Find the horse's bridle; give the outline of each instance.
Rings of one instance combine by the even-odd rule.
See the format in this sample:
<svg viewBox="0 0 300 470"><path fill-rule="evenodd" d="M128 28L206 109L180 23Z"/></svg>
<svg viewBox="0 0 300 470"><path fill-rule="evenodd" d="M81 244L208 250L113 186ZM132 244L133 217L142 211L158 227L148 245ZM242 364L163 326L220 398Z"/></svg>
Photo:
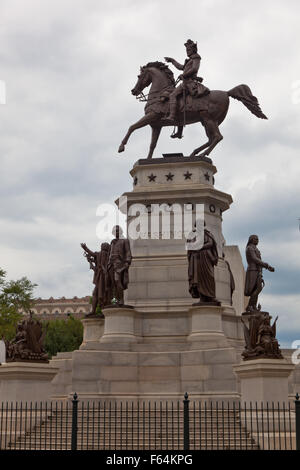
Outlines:
<svg viewBox="0 0 300 470"><path fill-rule="evenodd" d="M155 94L160 93L164 90L170 87L172 85L167 85L160 90L155 92L150 92L147 94L145 95L142 90L139 95L136 96L136 99L141 102L148 102L148 98L151 94ZM180 79L179 77L178 77L174 85L175 88L178 83L179 83Z"/></svg>

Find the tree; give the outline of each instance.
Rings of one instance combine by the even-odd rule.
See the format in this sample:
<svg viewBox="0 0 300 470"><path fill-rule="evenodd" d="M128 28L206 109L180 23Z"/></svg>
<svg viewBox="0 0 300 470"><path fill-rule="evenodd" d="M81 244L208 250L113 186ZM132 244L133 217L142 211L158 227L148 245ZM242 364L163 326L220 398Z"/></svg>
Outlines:
<svg viewBox="0 0 300 470"><path fill-rule="evenodd" d="M45 348L49 356L51 357L59 352L63 352L72 351L78 349L82 342L83 336L83 326L80 320L77 319L72 316L70 316L67 320L59 319L44 321L44 326L47 330L45 341Z"/></svg>
<svg viewBox="0 0 300 470"><path fill-rule="evenodd" d="M8 340L12 339L14 337L16 330L16 326L18 322L22 317L21 310L27 313L29 312L34 303L33 293L34 289L37 285L33 283L25 277L15 281L6 281L6 272L0 268L0 337L3 337Z"/></svg>

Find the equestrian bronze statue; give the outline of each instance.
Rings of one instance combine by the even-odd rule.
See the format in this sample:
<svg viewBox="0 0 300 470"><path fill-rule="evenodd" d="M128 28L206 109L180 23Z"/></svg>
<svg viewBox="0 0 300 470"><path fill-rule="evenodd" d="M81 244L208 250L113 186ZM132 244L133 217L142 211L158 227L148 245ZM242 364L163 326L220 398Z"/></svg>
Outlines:
<svg viewBox="0 0 300 470"><path fill-rule="evenodd" d="M197 44L189 39L185 44L188 57L183 65L173 59L166 56L165 61L172 63L178 69L183 71L175 83L174 74L165 63L159 62L150 62L141 68L137 83L131 91L132 94L142 101L146 101L145 110L145 116L129 127L128 131L120 145L118 151L123 152L130 136L137 129L150 125L152 129L152 137L149 152L147 158L152 158L162 127L171 126L177 126L179 130L170 137L182 138L182 126L199 122L204 126L209 141L192 151L191 156L207 157L214 148L223 138L218 127L225 119L229 106L229 97L239 100L258 118L267 119L261 110L257 99L252 93L249 87L244 84L235 87L228 91L210 90L202 84L202 78L197 76L201 58L197 51ZM143 90L151 85L147 98L143 93ZM178 81L182 82L176 87Z"/></svg>

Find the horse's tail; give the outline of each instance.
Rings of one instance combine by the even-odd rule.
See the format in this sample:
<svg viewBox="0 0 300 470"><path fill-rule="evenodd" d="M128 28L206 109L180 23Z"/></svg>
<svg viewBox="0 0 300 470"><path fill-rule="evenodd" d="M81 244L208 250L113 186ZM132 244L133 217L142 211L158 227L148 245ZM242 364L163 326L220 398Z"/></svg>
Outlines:
<svg viewBox="0 0 300 470"><path fill-rule="evenodd" d="M250 89L247 85L243 84L242 84L235 87L227 92L229 96L242 102L250 111L252 113L259 118L264 119L268 119L262 111L259 104L257 99L252 93Z"/></svg>

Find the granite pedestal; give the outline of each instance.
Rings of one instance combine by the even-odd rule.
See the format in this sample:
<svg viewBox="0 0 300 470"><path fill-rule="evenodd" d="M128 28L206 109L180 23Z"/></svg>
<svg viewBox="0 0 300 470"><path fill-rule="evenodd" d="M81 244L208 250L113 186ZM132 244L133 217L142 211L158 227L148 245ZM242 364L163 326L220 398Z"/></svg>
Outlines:
<svg viewBox="0 0 300 470"><path fill-rule="evenodd" d="M263 404L266 406L267 402L282 405L283 403L287 404L289 400L289 394L288 379L295 367L295 366L284 359L251 359L234 366L233 369L239 380L241 385L241 401L249 405L250 403L254 404L256 401L259 405Z"/></svg>
<svg viewBox="0 0 300 470"><path fill-rule="evenodd" d="M52 391L51 386L51 382L58 372L59 369L52 364L48 363L22 362L8 362L0 366L0 402L43 402L49 400Z"/></svg>

